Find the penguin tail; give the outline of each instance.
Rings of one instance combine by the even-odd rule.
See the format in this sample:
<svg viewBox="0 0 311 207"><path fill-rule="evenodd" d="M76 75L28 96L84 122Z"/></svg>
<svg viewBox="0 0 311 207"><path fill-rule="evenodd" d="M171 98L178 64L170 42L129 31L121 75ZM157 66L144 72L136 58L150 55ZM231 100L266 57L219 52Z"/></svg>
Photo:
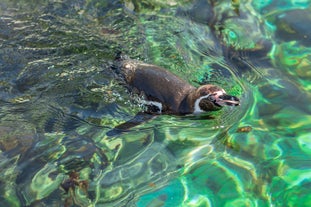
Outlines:
<svg viewBox="0 0 311 207"><path fill-rule="evenodd" d="M111 66L112 69L118 74L120 74L120 68L122 64L123 61L129 59L129 57L125 55L122 51L117 51L115 57Z"/></svg>
<svg viewBox="0 0 311 207"><path fill-rule="evenodd" d="M114 61L116 62L120 62L128 59L130 58L121 51L118 51L116 54Z"/></svg>
<svg viewBox="0 0 311 207"><path fill-rule="evenodd" d="M117 61L118 62L123 60L124 59L123 55L121 51L118 51L116 54L114 61Z"/></svg>
<svg viewBox="0 0 311 207"><path fill-rule="evenodd" d="M120 73L119 69L120 69L121 62L124 60L123 55L121 51L118 51L115 56L112 63L111 68L114 71L118 74Z"/></svg>

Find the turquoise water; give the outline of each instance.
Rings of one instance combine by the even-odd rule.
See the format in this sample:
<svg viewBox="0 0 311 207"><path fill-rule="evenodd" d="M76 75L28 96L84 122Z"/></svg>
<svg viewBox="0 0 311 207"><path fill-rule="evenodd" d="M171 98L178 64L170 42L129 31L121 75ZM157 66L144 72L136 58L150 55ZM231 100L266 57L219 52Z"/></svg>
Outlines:
<svg viewBox="0 0 311 207"><path fill-rule="evenodd" d="M310 139L311 117L310 67L311 57L310 2L306 0L294 1L232 1L187 1L111 1L82 0L76 1L11 1L5 0L0 3L0 170L0 206L182 206L311 206L311 143ZM241 98L241 106L196 116L159 116L111 139L105 134L114 127L130 119L143 109L136 96L128 91L112 67L115 56L119 51L131 58L164 67L196 86L209 82L223 87L229 93ZM80 176L73 176L72 171Z"/></svg>

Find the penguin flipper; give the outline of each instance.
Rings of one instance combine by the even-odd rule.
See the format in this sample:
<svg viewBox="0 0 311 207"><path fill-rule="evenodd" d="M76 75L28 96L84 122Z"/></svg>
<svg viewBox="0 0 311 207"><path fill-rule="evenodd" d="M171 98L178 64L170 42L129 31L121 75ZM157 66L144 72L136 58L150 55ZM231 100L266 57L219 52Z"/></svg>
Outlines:
<svg viewBox="0 0 311 207"><path fill-rule="evenodd" d="M116 136L128 131L132 128L150 120L156 117L156 116L157 115L144 112L139 112L131 119L130 120L115 127L111 130L110 130L105 134L109 137L111 137Z"/></svg>

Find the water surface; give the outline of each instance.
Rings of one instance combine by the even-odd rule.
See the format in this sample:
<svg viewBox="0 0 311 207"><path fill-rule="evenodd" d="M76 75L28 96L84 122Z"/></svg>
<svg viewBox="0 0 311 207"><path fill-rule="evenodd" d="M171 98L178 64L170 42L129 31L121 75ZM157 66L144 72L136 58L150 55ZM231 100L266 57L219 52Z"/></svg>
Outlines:
<svg viewBox="0 0 311 207"><path fill-rule="evenodd" d="M83 1L5 1L0 2L0 170L0 206L311 206L310 128L311 124L310 66L311 62L310 1L240 1L239 6L232 6L230 1L223 0L213 4L203 0L191 1ZM206 83L221 85L228 92L241 98L241 106L196 116L159 116L128 131L111 138L105 134L114 127L130 119L144 108L139 103L138 97L128 91L112 67L116 56L119 52L132 58L164 67L196 86ZM61 186L70 178L71 172L77 172L80 176L66 194ZM89 185L84 189L81 181L86 181Z"/></svg>

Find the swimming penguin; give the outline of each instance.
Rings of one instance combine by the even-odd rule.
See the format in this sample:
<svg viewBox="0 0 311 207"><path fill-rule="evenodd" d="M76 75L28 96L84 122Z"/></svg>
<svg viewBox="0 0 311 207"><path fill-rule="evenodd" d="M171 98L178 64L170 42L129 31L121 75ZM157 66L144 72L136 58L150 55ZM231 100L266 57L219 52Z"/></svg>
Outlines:
<svg viewBox="0 0 311 207"><path fill-rule="evenodd" d="M152 105L158 108L158 112L164 114L172 114L179 115L219 110L223 106L227 105L232 106L236 106L241 103L237 97L226 94L225 90L217 86L209 84L201 86L197 88L191 85L177 76L161 67L155 65L149 64L134 60L125 60L121 62L120 70L127 84L136 90L143 93L145 97L147 105Z"/></svg>
<svg viewBox="0 0 311 207"><path fill-rule="evenodd" d="M113 136L140 124L141 123L150 119L159 114L172 114L176 115L195 114L203 112L219 110L225 105L232 106L237 106L241 103L237 97L226 94L225 90L217 86L210 84L201 86L196 88L172 73L156 65L148 64L135 60L128 59L119 61L117 68L125 81L130 87L132 90L142 94L145 100L143 103L149 107L147 113L138 113L133 119L118 126L106 133L109 136Z"/></svg>

